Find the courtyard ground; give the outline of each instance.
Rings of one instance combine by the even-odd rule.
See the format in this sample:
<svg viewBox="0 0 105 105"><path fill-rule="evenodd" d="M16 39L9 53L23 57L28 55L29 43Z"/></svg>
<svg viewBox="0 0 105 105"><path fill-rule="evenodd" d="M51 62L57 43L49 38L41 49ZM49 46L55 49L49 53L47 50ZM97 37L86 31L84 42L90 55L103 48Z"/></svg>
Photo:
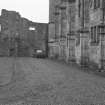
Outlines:
<svg viewBox="0 0 105 105"><path fill-rule="evenodd" d="M71 64L67 64L63 62L59 62L54 60L46 59L26 58L0 58L0 104L3 105L105 105L105 78L99 76L92 73L85 72L81 70L77 67Z"/></svg>

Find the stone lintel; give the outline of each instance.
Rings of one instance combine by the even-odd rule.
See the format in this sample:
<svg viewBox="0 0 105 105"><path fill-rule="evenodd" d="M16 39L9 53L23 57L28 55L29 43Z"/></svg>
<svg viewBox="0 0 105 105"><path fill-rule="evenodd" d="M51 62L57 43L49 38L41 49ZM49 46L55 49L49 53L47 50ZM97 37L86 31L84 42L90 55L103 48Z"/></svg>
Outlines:
<svg viewBox="0 0 105 105"><path fill-rule="evenodd" d="M101 35L105 35L105 32L100 32L102 33L98 33Z"/></svg>
<svg viewBox="0 0 105 105"><path fill-rule="evenodd" d="M62 2L66 2L71 3L76 1L74 0L62 0Z"/></svg>
<svg viewBox="0 0 105 105"><path fill-rule="evenodd" d="M60 36L60 38L66 38L66 36L62 36L64 35Z"/></svg>
<svg viewBox="0 0 105 105"><path fill-rule="evenodd" d="M66 5L64 4L62 4L58 7L62 10L66 9Z"/></svg>
<svg viewBox="0 0 105 105"><path fill-rule="evenodd" d="M84 28L81 29L76 32L83 33L89 33L89 30Z"/></svg>
<svg viewBox="0 0 105 105"><path fill-rule="evenodd" d="M66 6L61 6L60 8L61 10L65 10L66 8Z"/></svg>
<svg viewBox="0 0 105 105"><path fill-rule="evenodd" d="M59 12L55 12L54 15L59 15L60 13Z"/></svg>
<svg viewBox="0 0 105 105"><path fill-rule="evenodd" d="M105 26L105 24L101 24L97 26L100 28L104 28Z"/></svg>
<svg viewBox="0 0 105 105"><path fill-rule="evenodd" d="M67 32L67 36L74 36L76 34L74 33L76 32L72 31L68 33Z"/></svg>
<svg viewBox="0 0 105 105"><path fill-rule="evenodd" d="M52 21L50 22L48 23L50 24L54 24L56 23Z"/></svg>

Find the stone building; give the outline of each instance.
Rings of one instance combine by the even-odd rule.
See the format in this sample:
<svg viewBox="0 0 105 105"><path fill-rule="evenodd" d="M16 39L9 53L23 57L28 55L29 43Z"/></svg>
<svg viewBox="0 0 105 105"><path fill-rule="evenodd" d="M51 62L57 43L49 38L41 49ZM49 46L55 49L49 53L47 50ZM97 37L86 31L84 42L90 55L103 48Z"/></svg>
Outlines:
<svg viewBox="0 0 105 105"><path fill-rule="evenodd" d="M46 23L39 23L33 22L25 18L21 17L21 15L17 12L13 11L9 11L5 9L3 9L1 13L0 20L1 27L0 42L2 45L3 47L5 44L6 48L5 52L7 52L7 55L10 56L16 56L14 55L21 56L31 56L31 49L33 49L37 47L37 49L39 49L46 50L47 48L48 32L48 24ZM47 51L46 52L47 54Z"/></svg>
<svg viewBox="0 0 105 105"><path fill-rule="evenodd" d="M53 20L53 22L49 22L49 38L50 42L49 45L50 52L49 50L49 55L54 57L54 56L67 61L70 60L74 60L75 58L75 0L60 0L59 3L58 3L54 5L50 5L54 8L52 13L53 13L53 18L51 14L51 16L48 17L52 17L50 20L50 21ZM51 1L50 3L52 3ZM54 0L53 1L54 3Z"/></svg>
<svg viewBox="0 0 105 105"><path fill-rule="evenodd" d="M104 15L105 9L105 4L104 0L76 0L77 9L76 18L76 28L77 32L76 39L76 62L80 64L84 65L88 64L90 67L90 65L94 67L101 68L99 69L104 69L105 61L104 63L105 54L104 50L105 46L104 42L105 38L104 39L105 31L105 27L104 20L105 22Z"/></svg>
<svg viewBox="0 0 105 105"><path fill-rule="evenodd" d="M76 61L77 64L86 65L91 65L100 68L104 68L105 64L105 41L105 22L104 24L105 18L105 1L103 0L60 0L58 4L54 3L56 4L52 3L54 4L49 6L53 6L53 9L50 16L49 31L49 39L51 43L49 43L49 47L50 51L49 55L57 56L59 58L63 59L67 61ZM54 0L51 1L55 2Z"/></svg>
<svg viewBox="0 0 105 105"><path fill-rule="evenodd" d="M76 25L75 23L76 27L76 43L75 50L76 62L79 64L86 65L89 61L89 44L88 46L89 42L89 38L90 34L89 29L89 23L90 19L89 10L89 0L76 0Z"/></svg>
<svg viewBox="0 0 105 105"><path fill-rule="evenodd" d="M7 53L8 57L10 53L11 56L10 52L13 53L14 52L14 48L17 46L17 42L16 44L15 38L20 36L21 32L21 21L20 14L14 11L10 11L3 9L2 9L0 18L1 30L1 36L0 40L2 41L0 41L2 44L3 47L5 45L6 47L7 48L5 52L9 52ZM6 43L6 46L5 44Z"/></svg>
<svg viewBox="0 0 105 105"><path fill-rule="evenodd" d="M48 27L49 32L48 30L49 34L48 40L49 46L49 57L57 57L59 55L59 51L58 44L56 44L55 36L56 37L57 36L55 31L58 30L55 28L59 28L54 24L59 21L57 20L58 16L56 16L60 14L59 13L58 14L56 10L58 7L56 6L60 4L59 3L62 1L60 0L50 0L49 3L50 4L49 9L49 29Z"/></svg>
<svg viewBox="0 0 105 105"><path fill-rule="evenodd" d="M2 33L3 33L1 37L7 38L5 37L11 37L12 38L16 36L16 32L18 34L20 34L21 30L20 32L21 28L20 25L21 27L21 19L20 14L14 11L10 11L3 9L1 13L1 23L0 21L1 25L1 29Z"/></svg>
<svg viewBox="0 0 105 105"><path fill-rule="evenodd" d="M66 47L66 59L69 63L69 61L73 61L74 62L76 58L75 53L75 48L76 40L75 42L76 29L76 25L75 27L76 21L76 0L67 0L69 1L66 0L66 5L67 5L66 9L67 17L67 25L66 29L67 27L66 44L67 44Z"/></svg>
<svg viewBox="0 0 105 105"><path fill-rule="evenodd" d="M76 17L76 22L77 20L76 27L77 33L79 37L79 41L76 42L78 42L76 48L76 59L77 63L83 64L87 65L86 64L102 69L105 69L105 37L105 22L104 24L105 18L104 20L105 14L105 1L103 0L77 0L76 5L78 11Z"/></svg>
<svg viewBox="0 0 105 105"><path fill-rule="evenodd" d="M105 1L103 0L91 0L90 5L89 13L90 15L90 28L89 26L90 30L90 47L89 45L90 49L89 47L90 51L89 49L90 53L89 59L92 65L93 64L96 66L98 66L98 68L103 69L105 69L105 60L104 62L105 56L105 22L104 24L105 18L104 20L105 14L104 15L105 11Z"/></svg>
<svg viewBox="0 0 105 105"><path fill-rule="evenodd" d="M63 61L66 57L66 51L65 53L66 47L66 31L67 33L66 28L67 30L66 25L67 25L66 22L67 21L66 14L66 2L64 2L60 1L58 5L57 3L55 6L54 17L55 21L54 19L55 32L54 41L53 43L54 47L53 48L55 49L52 49L53 51L54 56L60 58L58 59L63 59Z"/></svg>
<svg viewBox="0 0 105 105"><path fill-rule="evenodd" d="M35 48L36 49L40 49L46 52L46 56L48 56L48 24L46 23L40 23L29 21L29 26L28 27L33 29L28 31L28 36L27 40L30 45L30 46L33 50Z"/></svg>

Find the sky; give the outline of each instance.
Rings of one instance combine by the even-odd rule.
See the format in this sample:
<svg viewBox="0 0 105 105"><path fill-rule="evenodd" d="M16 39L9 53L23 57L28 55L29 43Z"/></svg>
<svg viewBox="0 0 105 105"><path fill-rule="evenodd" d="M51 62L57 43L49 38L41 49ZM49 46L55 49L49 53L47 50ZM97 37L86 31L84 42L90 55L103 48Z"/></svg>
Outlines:
<svg viewBox="0 0 105 105"><path fill-rule="evenodd" d="M34 22L38 22L43 23L41 22L46 23L48 23L49 19L49 0L0 0L0 11L3 9L5 9L19 12L21 16L30 20Z"/></svg>

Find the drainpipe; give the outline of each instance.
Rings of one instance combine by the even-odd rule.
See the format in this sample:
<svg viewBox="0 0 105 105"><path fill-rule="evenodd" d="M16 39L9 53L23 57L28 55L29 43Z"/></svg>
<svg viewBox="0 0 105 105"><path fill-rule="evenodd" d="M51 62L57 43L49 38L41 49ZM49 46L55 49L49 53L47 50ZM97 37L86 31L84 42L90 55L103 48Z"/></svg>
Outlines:
<svg viewBox="0 0 105 105"><path fill-rule="evenodd" d="M82 24L81 24L81 30L82 31L81 34L85 33L83 31L84 31L84 0L82 0L82 20L81 21L82 21ZM81 43L81 65L83 65L84 61L83 59L85 59L83 58L84 56L83 56L83 47ZM81 37L82 38L82 37ZM83 40L83 39L82 39Z"/></svg>
<svg viewBox="0 0 105 105"><path fill-rule="evenodd" d="M82 10L82 29L84 29L84 0L82 0L82 5L83 3L82 7L83 5Z"/></svg>
<svg viewBox="0 0 105 105"><path fill-rule="evenodd" d="M104 50L103 46L103 42L104 38L103 39L104 33L105 32L101 32L101 70L104 70L104 62L103 55L104 55L103 48ZM104 15L105 15L104 12L105 11L104 4L104 0L102 0L102 24L103 26L100 28L104 28ZM102 31L103 31L103 30L102 29Z"/></svg>

